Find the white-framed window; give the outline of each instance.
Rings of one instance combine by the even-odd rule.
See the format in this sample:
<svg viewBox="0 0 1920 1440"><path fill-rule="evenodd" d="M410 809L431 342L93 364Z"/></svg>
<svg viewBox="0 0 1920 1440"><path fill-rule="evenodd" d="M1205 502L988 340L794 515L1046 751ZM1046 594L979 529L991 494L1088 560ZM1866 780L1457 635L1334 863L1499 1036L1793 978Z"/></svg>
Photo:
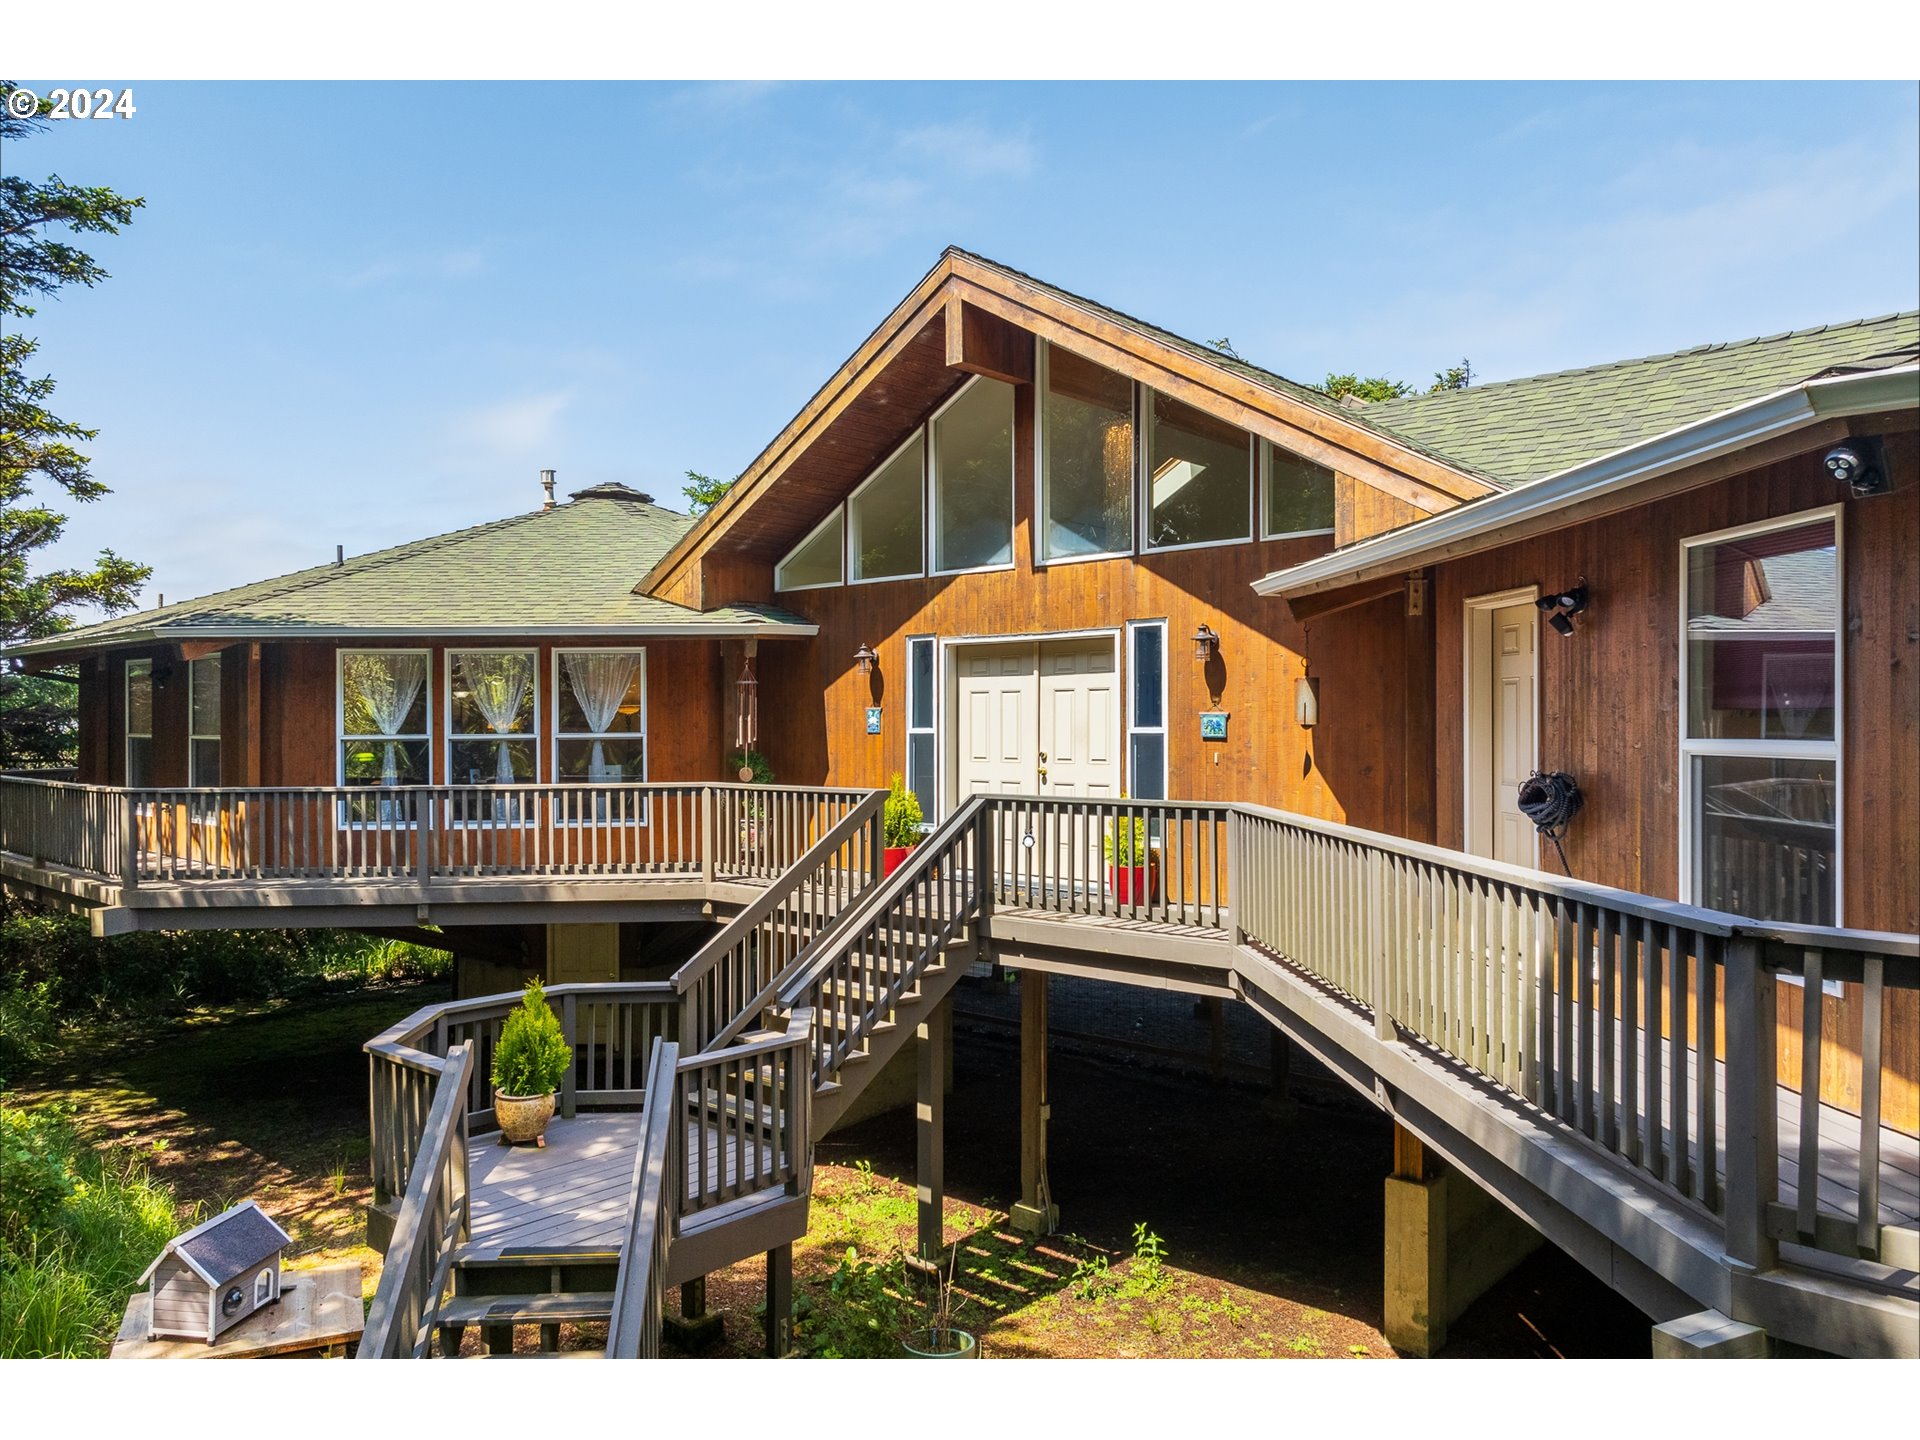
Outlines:
<svg viewBox="0 0 1920 1440"><path fill-rule="evenodd" d="M127 660L125 667L124 711L126 719L125 783L128 788L144 788L152 785L154 687L151 661L145 659Z"/></svg>
<svg viewBox="0 0 1920 1440"><path fill-rule="evenodd" d="M782 592L840 585L844 579L844 505L836 505L828 515L778 563L775 569L775 589Z"/></svg>
<svg viewBox="0 0 1920 1440"><path fill-rule="evenodd" d="M1141 419L1144 432L1141 505L1147 550L1174 550L1251 541L1253 534L1253 482L1255 439L1249 433L1170 396L1142 386Z"/></svg>
<svg viewBox="0 0 1920 1440"><path fill-rule="evenodd" d="M1167 620L1128 621L1127 630L1127 733L1128 797L1147 801L1167 798Z"/></svg>
<svg viewBox="0 0 1920 1440"><path fill-rule="evenodd" d="M254 1303L256 1308L272 1301L275 1297L275 1276L272 1267L260 1270L256 1277L254 1288Z"/></svg>
<svg viewBox="0 0 1920 1440"><path fill-rule="evenodd" d="M1014 481L1014 386L989 377L975 376L930 419L928 447L932 554L931 569L938 575L1010 568L1012 564Z"/></svg>
<svg viewBox="0 0 1920 1440"><path fill-rule="evenodd" d="M933 636L916 636L906 639L907 687L906 710L907 727L906 785L920 801L924 820L930 825L937 819L938 780L936 646Z"/></svg>
<svg viewBox="0 0 1920 1440"><path fill-rule="evenodd" d="M189 766L189 785L196 787L217 787L221 783L220 760L221 712L221 655L215 654L193 660L188 667L190 735Z"/></svg>
<svg viewBox="0 0 1920 1440"><path fill-rule="evenodd" d="M448 781L456 785L511 785L531 783L537 778L539 691L535 651L522 649L450 650L446 653Z"/></svg>
<svg viewBox="0 0 1920 1440"><path fill-rule="evenodd" d="M421 785L431 783L430 692L430 652L423 650L343 650L338 653L338 719L340 742L339 778L343 786L378 786Z"/></svg>
<svg viewBox="0 0 1920 1440"><path fill-rule="evenodd" d="M1263 539L1280 539L1332 534L1335 527L1335 477L1332 470L1273 443L1262 440L1260 450Z"/></svg>
<svg viewBox="0 0 1920 1440"><path fill-rule="evenodd" d="M924 429L918 429L851 493L846 503L848 572L849 583L920 577L924 572Z"/></svg>
<svg viewBox="0 0 1920 1440"><path fill-rule="evenodd" d="M1843 658L1840 507L1834 506L1686 539L1681 548L1680 723L1682 898L1691 903L1762 919L1832 926L1841 924L1841 818Z"/></svg>
<svg viewBox="0 0 1920 1440"><path fill-rule="evenodd" d="M647 775L647 704L645 650L636 649L556 649L553 656L555 705L554 776L559 782L604 784L645 782Z"/></svg>
<svg viewBox="0 0 1920 1440"><path fill-rule="evenodd" d="M1136 386L1126 377L1046 343L1036 343L1036 564L1131 555L1134 549L1135 442Z"/></svg>

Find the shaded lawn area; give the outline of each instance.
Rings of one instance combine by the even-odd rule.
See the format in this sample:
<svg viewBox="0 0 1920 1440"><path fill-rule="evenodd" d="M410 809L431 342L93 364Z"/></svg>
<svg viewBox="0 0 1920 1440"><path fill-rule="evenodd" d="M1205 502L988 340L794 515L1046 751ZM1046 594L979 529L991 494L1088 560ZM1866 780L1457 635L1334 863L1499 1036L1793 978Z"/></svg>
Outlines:
<svg viewBox="0 0 1920 1440"><path fill-rule="evenodd" d="M365 1209L370 1197L366 1040L423 1005L450 998L450 986L432 981L204 1011L156 1022L105 1022L71 1032L59 1058L14 1090L16 1103L64 1102L73 1106L75 1122L94 1143L136 1153L187 1207L204 1204L209 1214L242 1199L253 1198L294 1237L290 1261L295 1267L358 1260L367 1296L378 1273L378 1256L365 1245Z"/></svg>

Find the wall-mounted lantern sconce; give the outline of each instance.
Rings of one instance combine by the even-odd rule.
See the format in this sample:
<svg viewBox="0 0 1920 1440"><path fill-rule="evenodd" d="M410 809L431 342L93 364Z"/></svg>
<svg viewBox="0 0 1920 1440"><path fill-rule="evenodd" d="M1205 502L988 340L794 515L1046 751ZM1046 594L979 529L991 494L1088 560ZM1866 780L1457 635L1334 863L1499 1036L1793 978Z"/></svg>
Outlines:
<svg viewBox="0 0 1920 1440"><path fill-rule="evenodd" d="M1219 635L1204 623L1200 623L1193 637L1195 661L1204 663L1211 659L1218 649L1220 640Z"/></svg>
<svg viewBox="0 0 1920 1440"><path fill-rule="evenodd" d="M1548 614L1548 624L1564 638L1573 635L1575 628L1572 617L1582 613L1588 608L1588 590L1583 576L1580 582L1570 590L1541 596L1535 602L1538 609Z"/></svg>
<svg viewBox="0 0 1920 1440"><path fill-rule="evenodd" d="M878 658L874 648L863 642L856 651L854 658L858 672L863 675L870 675L876 667Z"/></svg>

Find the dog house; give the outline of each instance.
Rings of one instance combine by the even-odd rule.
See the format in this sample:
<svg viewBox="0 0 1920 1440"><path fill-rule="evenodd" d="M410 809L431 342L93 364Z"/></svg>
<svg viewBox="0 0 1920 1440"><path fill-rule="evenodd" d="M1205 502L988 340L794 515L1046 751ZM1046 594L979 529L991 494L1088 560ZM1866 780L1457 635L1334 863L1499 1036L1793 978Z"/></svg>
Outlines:
<svg viewBox="0 0 1920 1440"><path fill-rule="evenodd" d="M280 1297L282 1254L291 1237L250 1199L172 1239L140 1279L149 1289L151 1310L150 1337L204 1338L211 1345L225 1331Z"/></svg>

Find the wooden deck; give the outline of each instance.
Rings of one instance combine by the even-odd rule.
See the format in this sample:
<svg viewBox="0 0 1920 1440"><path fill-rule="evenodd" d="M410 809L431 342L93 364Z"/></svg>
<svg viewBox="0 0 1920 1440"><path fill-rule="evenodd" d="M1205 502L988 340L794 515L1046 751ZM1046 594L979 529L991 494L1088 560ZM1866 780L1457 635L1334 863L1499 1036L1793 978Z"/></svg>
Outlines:
<svg viewBox="0 0 1920 1440"><path fill-rule="evenodd" d="M640 1112L605 1112L552 1120L545 1148L501 1145L495 1133L476 1136L469 1140L470 1238L462 1260L483 1261L526 1255L604 1256L617 1254L628 1232L628 1199L643 1122ZM704 1142L706 1153L706 1188L709 1193L736 1177L743 1160L749 1173L755 1170L754 1147L743 1145L734 1133L688 1123L688 1155ZM770 1152L758 1145L759 1169L770 1169ZM694 1197L695 1166L688 1164L689 1200Z"/></svg>

